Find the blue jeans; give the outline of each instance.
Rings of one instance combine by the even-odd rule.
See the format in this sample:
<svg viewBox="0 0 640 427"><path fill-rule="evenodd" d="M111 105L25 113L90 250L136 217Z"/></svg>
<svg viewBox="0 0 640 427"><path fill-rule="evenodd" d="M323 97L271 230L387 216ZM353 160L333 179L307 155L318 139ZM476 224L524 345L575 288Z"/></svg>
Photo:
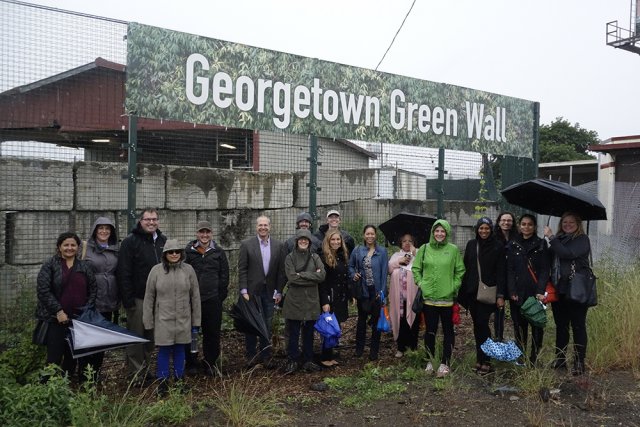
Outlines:
<svg viewBox="0 0 640 427"><path fill-rule="evenodd" d="M272 297L266 295L266 291L262 293L250 295L250 298L256 298L261 308L264 321L265 320L268 332L270 338L272 330L272 322L274 311L274 301ZM256 347L259 338L255 335L245 334L246 357L249 362L253 361L258 354ZM259 336L260 352L260 359L265 362L271 358L271 342Z"/></svg>
<svg viewBox="0 0 640 427"><path fill-rule="evenodd" d="M286 320L289 332L288 346L287 353L289 360L296 362L300 355L299 346L298 346L301 328L303 335L303 362L307 362L312 361L313 357L314 321L311 320L305 321L288 319Z"/></svg>

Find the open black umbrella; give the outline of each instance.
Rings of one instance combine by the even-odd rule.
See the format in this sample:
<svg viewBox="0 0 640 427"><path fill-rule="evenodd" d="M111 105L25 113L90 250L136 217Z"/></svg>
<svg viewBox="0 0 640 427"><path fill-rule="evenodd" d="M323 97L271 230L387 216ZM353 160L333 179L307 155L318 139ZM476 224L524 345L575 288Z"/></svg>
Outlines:
<svg viewBox="0 0 640 427"><path fill-rule="evenodd" d="M83 311L79 317L72 320L71 325L68 331L67 339L74 359L104 351L149 342L147 339L140 337L134 333L123 327L113 323L104 318L95 308L91 307Z"/></svg>
<svg viewBox="0 0 640 427"><path fill-rule="evenodd" d="M584 220L606 220L606 210L602 203L594 196L577 189L565 183L538 178L512 185L500 192L509 203L526 209L536 213L558 217L568 211L576 213Z"/></svg>
<svg viewBox="0 0 640 427"><path fill-rule="evenodd" d="M411 213L401 212L379 226L388 242L393 245L400 246L400 239L403 235L408 233L412 235L414 239L414 246L419 247L423 244L428 242L432 226L437 219L431 216L415 214Z"/></svg>
<svg viewBox="0 0 640 427"><path fill-rule="evenodd" d="M234 304L229 313L234 322L235 329L239 332L263 337L266 341L270 341L270 336L266 324L262 315L261 305L258 301L256 296L252 296L247 302L242 295L240 295L236 304Z"/></svg>

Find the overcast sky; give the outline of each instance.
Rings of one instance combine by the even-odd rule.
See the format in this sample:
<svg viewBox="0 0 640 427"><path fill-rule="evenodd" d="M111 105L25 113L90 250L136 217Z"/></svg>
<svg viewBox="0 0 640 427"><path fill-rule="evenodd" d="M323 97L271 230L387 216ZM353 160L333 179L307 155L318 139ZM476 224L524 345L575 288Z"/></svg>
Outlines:
<svg viewBox="0 0 640 427"><path fill-rule="evenodd" d="M541 102L541 123L547 124L560 116L587 129L597 131L601 139L619 136L640 134L640 55L612 48L605 44L606 23L617 19L623 28L629 28L631 0L542 0L525 2L510 0L418 0L379 71L450 84ZM334 0L312 1L295 0L157 1L132 1L40 0L33 3L150 25L366 68L375 69L414 0Z"/></svg>

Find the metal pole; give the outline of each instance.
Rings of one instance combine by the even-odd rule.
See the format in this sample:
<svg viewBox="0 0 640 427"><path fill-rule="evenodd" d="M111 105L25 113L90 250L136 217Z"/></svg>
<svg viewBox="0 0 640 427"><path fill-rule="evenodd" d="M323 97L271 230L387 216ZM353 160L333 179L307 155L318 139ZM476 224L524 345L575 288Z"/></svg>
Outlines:
<svg viewBox="0 0 640 427"><path fill-rule="evenodd" d="M437 214L437 218L444 219L444 174L447 172L444 170L445 156L445 148L439 148L438 167L437 166L438 176L438 185Z"/></svg>
<svg viewBox="0 0 640 427"><path fill-rule="evenodd" d="M317 207L317 191L322 190L317 185L317 178L318 168L321 164L318 160L318 141L316 135L310 135L310 154L308 159L309 163L309 182L307 185L309 188L309 213L313 219L312 230L310 231L315 231L315 226L318 222Z"/></svg>
<svg viewBox="0 0 640 427"><path fill-rule="evenodd" d="M136 213L136 196L137 174L137 116L134 114L129 114L129 121L128 154L128 163L127 180L128 184L127 189L127 216L128 230L132 230L135 226L137 218Z"/></svg>

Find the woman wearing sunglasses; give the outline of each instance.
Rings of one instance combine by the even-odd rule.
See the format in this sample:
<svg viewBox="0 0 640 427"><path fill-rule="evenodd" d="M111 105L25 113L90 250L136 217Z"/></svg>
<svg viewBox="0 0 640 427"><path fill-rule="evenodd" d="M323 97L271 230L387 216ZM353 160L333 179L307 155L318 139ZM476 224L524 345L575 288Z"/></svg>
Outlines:
<svg viewBox="0 0 640 427"><path fill-rule="evenodd" d="M185 344L191 343L191 336L192 328L199 328L201 320L201 305L197 275L191 265L184 263L185 255L177 240L168 240L164 247L161 263L153 267L150 272L147 281L143 307L143 322L146 330L154 329L154 341L159 350L157 360L158 394L162 396L167 394L168 390L169 370L169 359L173 355L173 367L176 380L180 381L184 376L185 354Z"/></svg>

